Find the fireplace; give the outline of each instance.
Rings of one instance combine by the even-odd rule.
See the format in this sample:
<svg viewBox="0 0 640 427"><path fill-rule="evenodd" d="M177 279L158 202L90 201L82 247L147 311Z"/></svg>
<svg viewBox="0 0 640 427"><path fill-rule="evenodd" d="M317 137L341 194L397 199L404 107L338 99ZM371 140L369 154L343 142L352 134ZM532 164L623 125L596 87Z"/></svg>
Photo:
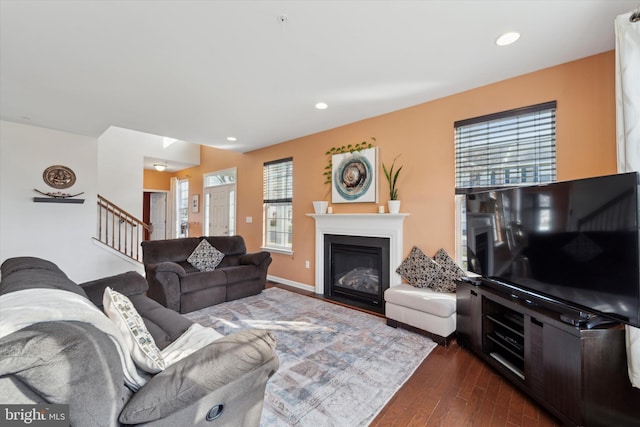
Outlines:
<svg viewBox="0 0 640 427"><path fill-rule="evenodd" d="M403 257L403 222L410 215L406 213L398 214L306 214L315 220L315 293L319 295L331 295L330 286L330 281L324 279L326 275L332 276L329 269L327 273L327 265L331 263L331 258L326 249L325 242L327 238L361 238L365 240L356 240L355 244L352 242L339 240L333 243L349 246L371 246L369 238L379 238L385 240L386 251L381 254L382 263L386 267L378 267L381 271L379 280L381 296L386 287L392 287L401 284L401 277L395 271L402 261ZM350 305L363 308L363 303L349 294L349 299L343 295L334 295L329 297ZM370 254L353 255L353 251L347 254L347 259L365 257ZM358 297L362 297L361 289L346 290ZM379 303L374 306L370 305L366 308L370 310L381 305L380 310L384 310L384 303ZM364 265L360 268L374 268L368 265ZM339 251L346 248L339 247ZM370 282L365 286L371 286Z"/></svg>
<svg viewBox="0 0 640 427"><path fill-rule="evenodd" d="M324 267L324 297L380 313L384 313L384 304L383 293L389 286L389 238L340 235L325 234L324 239L325 262Z"/></svg>

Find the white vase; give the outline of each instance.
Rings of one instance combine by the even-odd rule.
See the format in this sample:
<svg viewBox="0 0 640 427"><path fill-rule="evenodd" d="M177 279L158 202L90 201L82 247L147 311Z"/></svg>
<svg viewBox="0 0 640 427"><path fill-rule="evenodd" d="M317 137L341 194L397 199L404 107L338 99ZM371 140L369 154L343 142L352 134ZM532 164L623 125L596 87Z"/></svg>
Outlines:
<svg viewBox="0 0 640 427"><path fill-rule="evenodd" d="M388 207L389 213L394 214L395 214L399 213L401 201L399 200L389 200L388 203Z"/></svg>
<svg viewBox="0 0 640 427"><path fill-rule="evenodd" d="M325 214L327 210L328 205L328 201L314 201L311 203L313 203L315 214Z"/></svg>

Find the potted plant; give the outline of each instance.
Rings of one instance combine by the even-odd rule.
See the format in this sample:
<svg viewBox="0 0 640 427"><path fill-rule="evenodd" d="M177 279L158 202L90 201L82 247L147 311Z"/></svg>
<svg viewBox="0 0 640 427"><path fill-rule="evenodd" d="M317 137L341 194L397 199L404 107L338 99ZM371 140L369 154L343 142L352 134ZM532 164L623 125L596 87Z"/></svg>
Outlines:
<svg viewBox="0 0 640 427"><path fill-rule="evenodd" d="M395 166L395 162L399 156L398 154L394 159L389 169L384 165L384 161L382 164L384 173L389 186L389 196L388 207L390 213L398 213L400 209L400 201L398 197L397 181L400 173L403 167L401 165L398 169L394 170Z"/></svg>

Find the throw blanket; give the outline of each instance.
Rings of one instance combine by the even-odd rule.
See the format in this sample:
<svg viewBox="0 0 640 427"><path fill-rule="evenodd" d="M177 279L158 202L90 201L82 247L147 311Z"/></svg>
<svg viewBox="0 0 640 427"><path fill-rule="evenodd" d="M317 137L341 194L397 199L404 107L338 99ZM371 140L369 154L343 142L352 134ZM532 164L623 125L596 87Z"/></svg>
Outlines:
<svg viewBox="0 0 640 427"><path fill-rule="evenodd" d="M128 352L126 344L120 332L109 318L87 299L72 292L55 289L39 289L27 289L6 294L0 296L0 338L36 323L56 321L77 321L91 324L109 336L114 343L119 353L125 377L125 384L135 392L146 383L148 379L146 375L138 371Z"/></svg>
<svg viewBox="0 0 640 427"><path fill-rule="evenodd" d="M173 364L204 347L216 340L225 336L212 329L204 327L197 323L195 323L177 339L160 352L165 360L165 368Z"/></svg>

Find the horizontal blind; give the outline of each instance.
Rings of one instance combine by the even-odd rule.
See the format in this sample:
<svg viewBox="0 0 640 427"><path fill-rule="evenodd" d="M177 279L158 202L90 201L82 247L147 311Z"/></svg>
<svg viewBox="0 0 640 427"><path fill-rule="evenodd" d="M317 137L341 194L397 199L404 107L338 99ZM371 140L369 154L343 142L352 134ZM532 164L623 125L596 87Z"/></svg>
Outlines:
<svg viewBox="0 0 640 427"><path fill-rule="evenodd" d="M278 203L291 202L293 193L293 165L292 158L287 158L264 163L263 170L263 203Z"/></svg>
<svg viewBox="0 0 640 427"><path fill-rule="evenodd" d="M469 189L490 188L519 184L551 182L556 180L556 101L466 120L455 123L456 178L456 193L466 193Z"/></svg>

